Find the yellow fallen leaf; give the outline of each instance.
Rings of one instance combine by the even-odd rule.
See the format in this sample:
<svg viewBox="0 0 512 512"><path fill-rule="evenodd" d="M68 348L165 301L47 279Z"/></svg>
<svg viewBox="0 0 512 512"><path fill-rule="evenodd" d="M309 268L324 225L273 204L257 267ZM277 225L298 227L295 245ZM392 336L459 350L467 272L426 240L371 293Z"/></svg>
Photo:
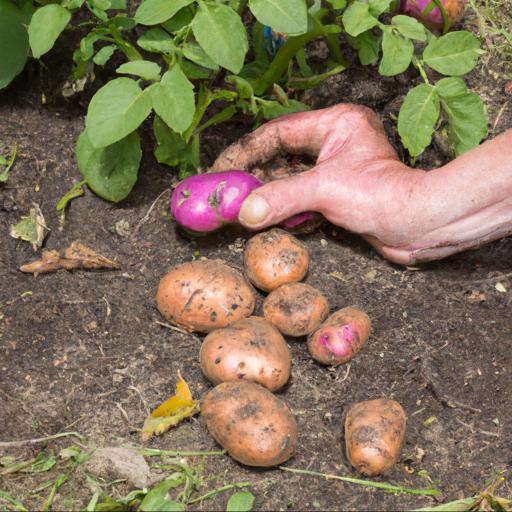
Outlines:
<svg viewBox="0 0 512 512"><path fill-rule="evenodd" d="M141 435L142 441L146 441L154 435L159 435L167 431L171 427L176 425L184 419L193 415L200 411L198 402L193 399L188 385L182 377L180 372L178 372L178 381L175 394L156 408L145 420Z"/></svg>

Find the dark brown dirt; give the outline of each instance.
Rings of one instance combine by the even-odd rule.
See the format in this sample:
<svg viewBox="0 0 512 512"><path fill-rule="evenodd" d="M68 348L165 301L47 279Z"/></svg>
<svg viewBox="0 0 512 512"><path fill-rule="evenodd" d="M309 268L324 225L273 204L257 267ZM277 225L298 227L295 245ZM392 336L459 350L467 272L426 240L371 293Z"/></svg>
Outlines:
<svg viewBox="0 0 512 512"><path fill-rule="evenodd" d="M162 195L146 222L140 224L155 199L170 186L172 174L158 166L148 152L143 162L138 183L128 200L116 206L105 202L88 192L71 204L62 227L54 205L80 177L73 156L73 145L82 128L84 111L73 105L40 105L40 83L29 87L18 81L18 88L31 90L28 103L16 92L0 94L0 139L7 148L18 143L18 159L7 186L0 189L0 441L46 436L70 429L81 433L92 447L135 443L148 406L152 408L172 393L179 369L198 398L211 388L199 370L199 338L164 328L155 305L156 284L169 267L198 255L222 259L242 269L242 248L248 235L234 230L191 242L176 232L168 207L169 193ZM408 414L408 429L400 463L383 480L411 487L428 487L432 481L441 491L438 502L475 494L494 473L512 466L512 314L512 238L414 270L389 265L358 238L325 224L318 232L302 238L311 252L311 265L306 282L325 292L332 311L351 304L364 308L373 320L373 334L356 359L334 371L313 363L303 340L289 340L293 358L293 379L280 396L291 406L299 425L298 450L288 466L355 477L344 455L341 436L344 412L355 401L384 397L399 401ZM204 491L234 481L253 481L257 509L390 510L418 508L435 504L433 498L389 494L359 486L278 471L256 471L240 466L227 457L206 458ZM51 230L45 245L47 249L62 249L75 239L122 264L122 270L112 272L61 272L33 278L16 270L36 257L29 245L10 238L8 228L26 214L34 201L40 205ZM376 107L391 128L390 113L396 113L408 84L377 80L374 74L352 69L326 83L331 98L323 104L351 100ZM484 96L496 133L512 127L512 101L504 91L511 74L502 62L488 60L469 79L470 86ZM148 444L164 449L214 449L216 445L199 416ZM43 475L0 477L0 487L33 507L40 507L49 490L32 496L29 492L56 473ZM78 473L57 495L54 509L84 507L92 493ZM246 130L241 124L205 135L205 160L211 162L218 152ZM435 166L446 158L436 145L422 157L421 165ZM201 510L225 508L227 494L194 506ZM37 452L36 446L2 452L23 460ZM48 445L57 449L72 442L62 439ZM126 222L132 235L127 236L118 226ZM500 492L510 494L510 482ZM130 426L120 410L126 411Z"/></svg>

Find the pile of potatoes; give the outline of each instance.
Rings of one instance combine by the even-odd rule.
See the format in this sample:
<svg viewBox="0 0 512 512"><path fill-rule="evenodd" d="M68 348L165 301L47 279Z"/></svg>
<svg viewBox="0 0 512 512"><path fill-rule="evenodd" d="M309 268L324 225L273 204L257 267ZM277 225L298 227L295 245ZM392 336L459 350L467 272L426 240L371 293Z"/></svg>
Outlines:
<svg viewBox="0 0 512 512"><path fill-rule="evenodd" d="M329 305L324 295L317 289L300 281L307 275L310 256L304 244L286 231L275 228L256 235L247 243L244 254L244 275L219 260L198 260L175 267L161 280L156 297L158 309L169 322L188 331L207 334L199 351L202 372L215 387L203 398L201 410L210 434L236 460L248 466L269 467L281 464L293 455L297 442L298 433L296 421L285 402L273 394L283 388L289 380L291 371L291 355L283 335L295 337L307 336L307 346L312 357L321 364L334 366L346 363L358 353L370 335L370 319L364 311L351 307L344 308L329 316ZM406 429L406 416L401 406L393 400L373 400L353 405L347 413L345 421L345 442L348 460L361 473L367 475L382 474L398 460ZM252 316L255 306L255 292L250 283L268 294L263 305L264 318Z"/></svg>

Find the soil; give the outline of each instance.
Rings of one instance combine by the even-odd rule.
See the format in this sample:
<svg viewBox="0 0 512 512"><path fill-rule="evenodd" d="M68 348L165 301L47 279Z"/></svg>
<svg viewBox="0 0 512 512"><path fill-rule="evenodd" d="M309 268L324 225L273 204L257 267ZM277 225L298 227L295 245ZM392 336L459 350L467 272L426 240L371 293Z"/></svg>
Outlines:
<svg viewBox="0 0 512 512"><path fill-rule="evenodd" d="M42 92L49 99L56 88L45 69L32 68L0 95L0 139L6 148L18 144L18 158L7 185L0 188L0 440L7 441L40 437L71 430L80 432L90 446L140 445L138 431L148 411L172 394L179 369L198 398L211 387L201 373L198 355L201 338L165 328L155 306L156 285L169 267L199 256L222 259L241 269L243 248L249 234L232 229L204 239L188 240L177 232L169 211L170 184L175 175L159 166L147 150L141 167L139 180L128 200L114 206L90 193L73 201L62 224L54 205L80 178L73 154L74 144L83 127L85 110L76 103L54 99L41 104ZM359 238L325 223L316 233L301 237L311 252L311 267L305 281L325 292L333 311L351 304L365 309L373 320L373 332L365 347L349 365L329 369L312 362L304 340L288 339L293 358L292 381L280 395L291 407L299 425L298 450L287 466L356 477L344 454L341 434L343 415L351 403L385 396L401 402L408 415L407 434L401 460L383 480L421 489L432 484L442 492L436 498L385 493L377 489L276 470L251 470L236 463L227 456L205 458L203 492L230 482L251 481L257 510L390 510L419 508L476 494L495 473L512 467L512 314L512 237L414 270L388 264ZM105 272L65 271L34 277L18 272L19 266L37 258L29 244L12 239L8 229L27 213L34 202L39 204L51 229L44 248L60 250L76 240L121 263L121 270ZM378 78L374 69L362 70L356 66L328 81L315 92L318 107L343 101L369 104L384 117L392 141L397 141L393 118L411 81ZM488 107L491 132L498 133L512 127L512 97L506 92L512 70L496 55L489 54L467 80L471 88L482 95ZM147 443L161 449L202 450L217 449L200 416ZM0 487L31 507L41 507L49 490L30 495L30 491L59 473L0 476ZM58 491L53 509L84 508L93 493L78 472ZM249 129L245 124L235 122L204 135L204 163L210 163L221 150ZM436 143L422 157L417 165L432 167L448 159ZM228 492L189 508L198 510L225 509ZM38 445L0 451L22 461L38 453ZM73 442L63 438L47 445L57 451ZM113 493L121 496L130 489L118 484ZM506 482L499 493L511 495L512 484ZM257 314L261 314L263 295L259 294Z"/></svg>

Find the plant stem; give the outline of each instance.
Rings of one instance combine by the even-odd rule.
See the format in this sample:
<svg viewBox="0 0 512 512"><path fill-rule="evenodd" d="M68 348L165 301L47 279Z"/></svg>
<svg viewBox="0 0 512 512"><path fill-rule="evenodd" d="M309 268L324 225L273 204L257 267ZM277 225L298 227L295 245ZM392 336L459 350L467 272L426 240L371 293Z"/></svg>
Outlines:
<svg viewBox="0 0 512 512"><path fill-rule="evenodd" d="M65 437L73 436L83 441L85 438L76 432L63 432L53 435L44 437L18 441L4 442L0 442L0 448L6 448L17 447L25 445L36 444Z"/></svg>
<svg viewBox="0 0 512 512"><path fill-rule="evenodd" d="M333 479L355 484L382 489L391 492L433 496L440 492L436 489L413 489L391 484L346 477L301 469L282 467L282 466L278 469L294 473L323 477L327 479Z"/></svg>
<svg viewBox="0 0 512 512"><path fill-rule="evenodd" d="M442 0L431 0L438 8L440 11L443 21L443 31L442 29L443 35L447 33L449 29L449 19L445 9L441 1Z"/></svg>
<svg viewBox="0 0 512 512"><path fill-rule="evenodd" d="M290 37L286 43L281 47L265 72L262 76L256 83L254 87L254 91L256 95L261 95L265 93L267 89L279 80L288 67L290 60L295 56L298 51L311 41L326 34L323 27L319 27L305 34L294 37Z"/></svg>
<svg viewBox="0 0 512 512"><path fill-rule="evenodd" d="M121 50L126 56L130 61L143 60L142 56L135 47L128 42L123 39L118 28L112 23L108 27L113 38L118 45Z"/></svg>
<svg viewBox="0 0 512 512"><path fill-rule="evenodd" d="M229 484L219 488L211 491L201 496L188 501L188 504L191 504L203 501L211 497L223 492L236 488L241 488L250 486L255 485L251 482L238 482L240 483Z"/></svg>
<svg viewBox="0 0 512 512"><path fill-rule="evenodd" d="M210 451L192 451L170 450L163 450L147 448L139 448L139 454L147 456L161 456L165 455L177 457L198 456L220 456L225 454L227 452L224 450Z"/></svg>
<svg viewBox="0 0 512 512"><path fill-rule="evenodd" d="M240 0L240 2L237 11L240 16L242 16L244 11L245 11L247 4L247 0Z"/></svg>
<svg viewBox="0 0 512 512"><path fill-rule="evenodd" d="M431 84L430 83L422 62L421 60L414 57L413 60L414 65L416 66L422 78L427 85Z"/></svg>

